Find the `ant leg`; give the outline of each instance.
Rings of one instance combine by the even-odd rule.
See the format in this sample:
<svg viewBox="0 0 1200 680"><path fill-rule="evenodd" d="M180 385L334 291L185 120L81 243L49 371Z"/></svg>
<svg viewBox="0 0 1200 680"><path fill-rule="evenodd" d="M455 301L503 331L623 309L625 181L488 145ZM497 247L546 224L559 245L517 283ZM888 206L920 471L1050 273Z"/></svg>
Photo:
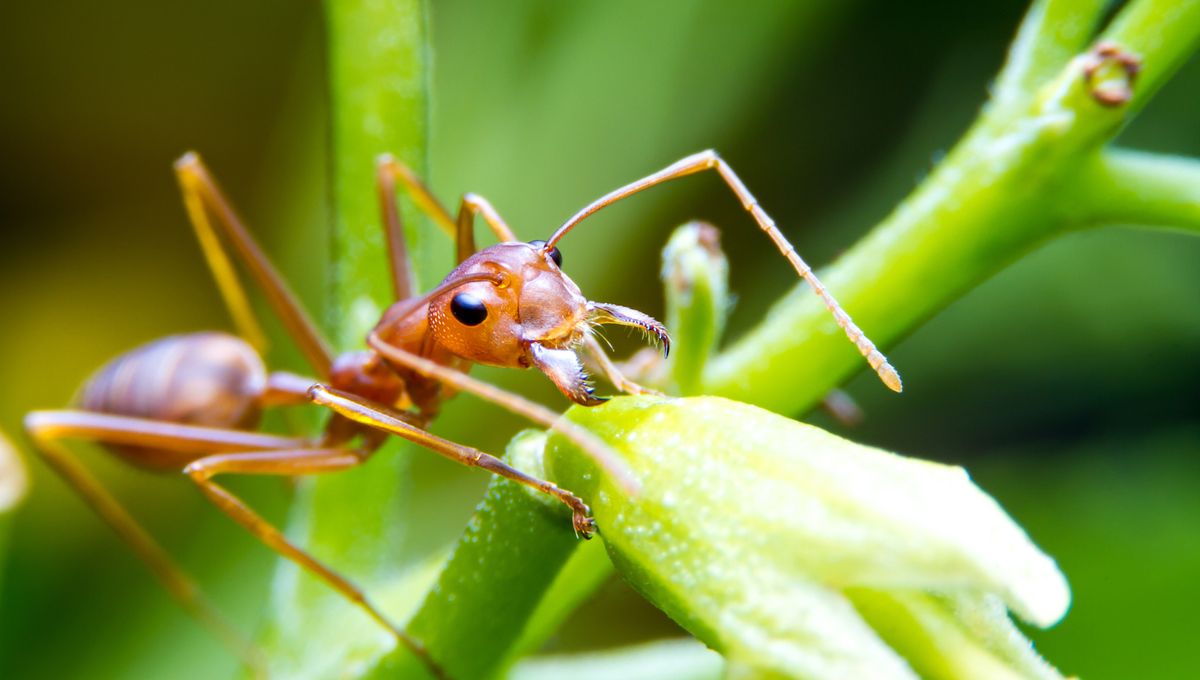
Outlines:
<svg viewBox="0 0 1200 680"><path fill-rule="evenodd" d="M489 226L500 242L516 242L517 238L495 208L484 197L471 193L463 194L458 215L456 241L457 259L460 264L476 252L476 248L474 236L474 223L475 217L481 215Z"/></svg>
<svg viewBox="0 0 1200 680"><path fill-rule="evenodd" d="M461 392L469 393L490 402L546 428L558 431L578 446L617 481L628 494L637 494L640 490L640 485L626 462L594 434L564 418L547 407L420 356L387 344L373 331L367 338L368 346L392 362L409 368L420 375L436 380Z"/></svg>
<svg viewBox="0 0 1200 680"><path fill-rule="evenodd" d="M417 654L441 678L440 671L429 659L422 646L392 624L343 578L285 540L277 530L209 478L222 472L293 475L334 471L360 464L370 453L336 448L311 449L307 440L240 431L186 425L82 411L31 412L26 418L26 428L40 453L135 551L185 609L211 628L250 664L262 666L246 649L257 651L230 627L202 595L200 590L124 508L76 461L58 439L74 438L127 447L126 454L142 465L163 469L184 469L211 501L258 537L271 548L319 576L344 595L363 608ZM273 533L285 547L265 535Z"/></svg>
<svg viewBox="0 0 1200 680"><path fill-rule="evenodd" d="M320 578L391 632L439 678L446 676L430 656L424 645L394 624L352 583L303 549L290 542L279 530L224 487L213 482L212 478L220 474L245 474L291 476L332 472L356 467L370 457L373 451L337 448L300 448L296 449L224 453L201 458L189 464L184 471L212 503L257 538L267 547Z"/></svg>
<svg viewBox="0 0 1200 680"><path fill-rule="evenodd" d="M428 216L444 231L452 237L456 234L456 223L447 210L408 166L388 153L377 158L376 181L389 255L393 280L393 289L397 300L409 299L413 294L408 253L403 231L403 223L396 201L396 179L402 183L418 208Z"/></svg>
<svg viewBox="0 0 1200 680"><path fill-rule="evenodd" d="M622 392L633 395L647 394L661 396L661 392L642 386L625 376L622 372L612 361L603 348L593 335L588 335L584 341L584 348L587 356L591 358L615 387Z"/></svg>
<svg viewBox="0 0 1200 680"><path fill-rule="evenodd" d="M610 192L586 206L566 221L550 238L544 247L549 250L566 233L582 220L602 208L629 196L664 182L708 170L715 170L741 202L743 207L753 218L797 272L822 300L837 322L887 387L900 393L902 384L898 373L886 358L849 317L800 256L728 164L711 149L687 157L657 172Z"/></svg>
<svg viewBox="0 0 1200 680"><path fill-rule="evenodd" d="M400 301L411 296L412 292L408 277L408 263L399 214L395 204L395 181L399 180L411 195L416 206L456 240L456 256L459 264L476 252L472 221L476 215L481 215L501 242L516 241L513 232L495 209L486 199L471 193L463 195L457 219L452 218L447 210L408 166L388 153L379 158L377 166L377 181L393 267L396 297Z"/></svg>
<svg viewBox="0 0 1200 680"><path fill-rule="evenodd" d="M80 438L115 444L162 446L171 442L165 428L150 428L144 432L139 427L150 422L138 419L109 417L84 412L56 411L30 413L25 426L36 451L117 534L147 566L168 592L188 613L203 624L258 676L264 676L265 663L261 651L227 621L207 599L194 580L181 569L155 540L87 470L59 439ZM227 439L223 434L204 441L177 440L186 448L218 445ZM264 444L268 442L249 438L241 445ZM285 445L294 445L294 441L276 438Z"/></svg>
<svg viewBox="0 0 1200 680"><path fill-rule="evenodd" d="M836 388L829 391L822 400L821 405L826 412L838 422L845 426L852 427L860 425L865 417L862 409L849 393Z"/></svg>
<svg viewBox="0 0 1200 680"><path fill-rule="evenodd" d="M260 350L266 346L265 336L254 316L245 291L220 237L224 236L232 243L233 249L266 296L271 306L314 370L323 378L329 377L332 355L329 345L287 284L255 242L237 214L197 154L189 152L175 162L175 168L188 215L219 288L242 334ZM210 218L210 214L216 217L215 224Z"/></svg>
<svg viewBox="0 0 1200 680"><path fill-rule="evenodd" d="M588 539L594 533L595 525L587 505L575 495L550 482L530 476L508 465L498 458L468 446L458 444L437 436L408 422L398 413L394 413L385 407L318 384L312 387L309 394L314 403L330 408L334 412L355 422L393 434L431 450L445 457L468 466L479 467L555 497L569 507L573 513L573 525L577 533Z"/></svg>

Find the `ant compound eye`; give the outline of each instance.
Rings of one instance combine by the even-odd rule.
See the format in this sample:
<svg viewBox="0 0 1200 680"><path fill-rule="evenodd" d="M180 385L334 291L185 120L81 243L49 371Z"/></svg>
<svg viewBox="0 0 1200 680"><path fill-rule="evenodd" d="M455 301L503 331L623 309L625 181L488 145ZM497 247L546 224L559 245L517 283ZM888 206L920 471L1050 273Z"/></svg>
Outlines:
<svg viewBox="0 0 1200 680"><path fill-rule="evenodd" d="M461 323L467 326L475 326L483 322L487 317L488 311L483 302L474 296L467 293L459 293L452 300L450 305L453 316Z"/></svg>
<svg viewBox="0 0 1200 680"><path fill-rule="evenodd" d="M549 255L556 265L561 268L562 264L562 255L560 251L556 246L550 250ZM546 241L542 240L535 240L530 242L534 247L544 247Z"/></svg>

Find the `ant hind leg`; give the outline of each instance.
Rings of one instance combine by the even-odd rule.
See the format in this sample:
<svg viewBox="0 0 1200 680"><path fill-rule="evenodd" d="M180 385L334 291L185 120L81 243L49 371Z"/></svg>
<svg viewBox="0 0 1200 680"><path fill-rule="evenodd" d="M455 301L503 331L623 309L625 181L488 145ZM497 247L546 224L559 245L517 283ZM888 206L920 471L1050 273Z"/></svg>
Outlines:
<svg viewBox="0 0 1200 680"><path fill-rule="evenodd" d="M250 640L232 626L205 596L197 584L141 525L76 458L60 439L73 436L73 428L67 425L71 412L41 412L27 416L26 429L37 453L115 532L146 565L174 599L192 616L206 627L258 677L266 677L265 655ZM86 438L103 441L104 437L98 432Z"/></svg>

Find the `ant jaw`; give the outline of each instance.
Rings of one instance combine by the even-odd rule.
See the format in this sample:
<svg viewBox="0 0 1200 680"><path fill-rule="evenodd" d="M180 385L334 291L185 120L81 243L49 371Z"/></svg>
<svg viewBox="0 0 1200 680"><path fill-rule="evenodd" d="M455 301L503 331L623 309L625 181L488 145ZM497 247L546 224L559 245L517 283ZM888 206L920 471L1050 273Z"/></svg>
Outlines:
<svg viewBox="0 0 1200 680"><path fill-rule="evenodd" d="M669 355L671 339L664 325L646 314L630 308L613 304L592 302L588 301L588 310L590 314L589 321L595 324L605 324L631 326L640 330L661 347L665 358Z"/></svg>
<svg viewBox="0 0 1200 680"><path fill-rule="evenodd" d="M537 342L531 342L530 349L534 365L546 375L567 398L576 403L587 406L594 406L604 403L607 399L595 396L589 377L583 368L576 353L569 349L551 349Z"/></svg>

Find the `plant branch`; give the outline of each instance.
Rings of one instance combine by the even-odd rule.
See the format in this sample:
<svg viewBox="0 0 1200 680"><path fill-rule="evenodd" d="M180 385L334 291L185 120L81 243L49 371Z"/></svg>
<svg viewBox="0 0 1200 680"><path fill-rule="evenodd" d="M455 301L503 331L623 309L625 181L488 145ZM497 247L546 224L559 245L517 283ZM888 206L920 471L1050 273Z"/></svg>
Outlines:
<svg viewBox="0 0 1200 680"><path fill-rule="evenodd" d="M1200 46L1200 3L1195 0L1139 0L1132 3L1116 17L1100 39L1123 46L1141 58L1142 66L1129 108L1131 112L1139 111Z"/></svg>
<svg viewBox="0 0 1200 680"><path fill-rule="evenodd" d="M1200 234L1200 160L1189 158L1119 149L1108 149L1096 155L1083 165L1065 199L1079 211L1078 220L1082 226L1097 226L1109 224L1122 224L1179 229Z"/></svg>
<svg viewBox="0 0 1200 680"><path fill-rule="evenodd" d="M993 89L992 101L988 106L988 114L999 121L1008 118L1027 106L1040 85L1062 70L1073 57L1085 48L1095 31L1109 0L1037 0L1029 10L1009 51L1007 62Z"/></svg>
<svg viewBox="0 0 1200 680"><path fill-rule="evenodd" d="M1082 164L1117 133L1132 112L1140 108L1194 50L1200 37L1200 1L1141 0L1126 7L1103 36L1139 58L1144 67L1132 87L1132 99L1124 106L1105 106L1097 101L1084 78L1085 59L1072 59L1037 90L1027 106L987 113L920 187L874 230L821 276L864 330L882 345L892 344L943 307L1014 260L1074 224L1057 199ZM765 321L709 364L705 377L706 392L753 403L791 414L808 408L851 373L864 367L851 346L838 336L832 320L813 295L798 285L769 312ZM998 81L1032 87L1031 78L1041 74L1023 54L1054 54L1054 50L1025 46ZM1059 34L1034 27L1022 33L1047 40ZM1034 22L1044 21L1047 5L1038 4L1030 16Z"/></svg>

